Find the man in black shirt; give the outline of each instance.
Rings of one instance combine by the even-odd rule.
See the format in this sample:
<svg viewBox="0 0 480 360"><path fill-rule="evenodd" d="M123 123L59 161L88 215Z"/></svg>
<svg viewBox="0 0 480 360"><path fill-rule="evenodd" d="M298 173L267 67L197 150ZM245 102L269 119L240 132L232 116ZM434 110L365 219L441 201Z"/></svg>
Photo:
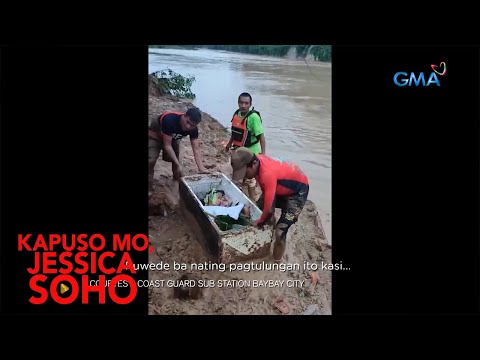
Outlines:
<svg viewBox="0 0 480 360"><path fill-rule="evenodd" d="M149 195L153 195L153 183L154 167L162 150L162 160L172 163L172 170L174 179L177 180L184 174L179 160L179 141L184 137L189 136L192 147L195 160L200 173L208 173L209 171L204 167L202 155L199 144L197 127L201 120L201 112L196 108L190 108L186 113L176 112L165 112L151 122L149 128Z"/></svg>

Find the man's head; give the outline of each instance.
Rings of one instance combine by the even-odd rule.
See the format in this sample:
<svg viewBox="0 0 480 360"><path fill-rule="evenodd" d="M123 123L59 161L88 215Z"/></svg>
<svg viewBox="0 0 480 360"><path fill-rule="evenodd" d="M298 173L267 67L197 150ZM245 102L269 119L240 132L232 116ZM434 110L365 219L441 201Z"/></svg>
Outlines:
<svg viewBox="0 0 480 360"><path fill-rule="evenodd" d="M238 98L238 105L241 112L244 113L248 112L252 104L252 98L250 94L245 92L241 94L240 94Z"/></svg>
<svg viewBox="0 0 480 360"><path fill-rule="evenodd" d="M195 129L201 121L201 113L199 109L197 108L191 108L187 110L187 111L181 118L180 123L183 131L190 131Z"/></svg>
<svg viewBox="0 0 480 360"><path fill-rule="evenodd" d="M232 179L236 181L239 180L243 180L244 178L251 179L255 177L258 173L259 161L255 154L247 148L243 147L239 147L231 153L231 165L233 169L233 174Z"/></svg>

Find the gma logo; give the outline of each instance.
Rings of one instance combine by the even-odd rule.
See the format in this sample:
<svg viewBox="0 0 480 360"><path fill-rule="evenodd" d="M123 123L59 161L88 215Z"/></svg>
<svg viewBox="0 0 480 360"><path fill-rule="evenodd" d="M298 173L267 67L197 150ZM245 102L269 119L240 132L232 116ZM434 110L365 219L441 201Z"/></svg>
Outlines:
<svg viewBox="0 0 480 360"><path fill-rule="evenodd" d="M441 86L440 82L435 72L431 72L431 73L427 81L424 73L420 72L418 76L412 72L409 74L406 72L397 72L394 76L393 80L396 85L400 87L409 86L422 86L427 87L432 85Z"/></svg>

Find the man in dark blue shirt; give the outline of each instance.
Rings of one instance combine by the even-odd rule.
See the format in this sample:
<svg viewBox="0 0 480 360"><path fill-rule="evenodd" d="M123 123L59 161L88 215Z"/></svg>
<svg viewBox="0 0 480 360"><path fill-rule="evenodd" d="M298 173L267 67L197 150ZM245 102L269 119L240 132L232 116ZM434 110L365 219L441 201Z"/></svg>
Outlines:
<svg viewBox="0 0 480 360"><path fill-rule="evenodd" d="M153 195L153 182L154 168L161 151L163 160L172 163L173 178L177 180L184 174L179 160L180 156L179 151L179 141L184 137L189 136L195 160L200 173L208 173L209 171L204 167L202 155L199 144L197 127L201 120L201 112L196 108L189 108L186 113L176 112L165 112L151 122L149 128L149 195Z"/></svg>

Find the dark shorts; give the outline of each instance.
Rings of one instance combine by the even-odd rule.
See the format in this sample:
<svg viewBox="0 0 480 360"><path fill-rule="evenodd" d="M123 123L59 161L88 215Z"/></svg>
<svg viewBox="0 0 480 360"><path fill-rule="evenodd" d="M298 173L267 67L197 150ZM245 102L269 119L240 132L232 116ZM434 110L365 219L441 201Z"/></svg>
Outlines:
<svg viewBox="0 0 480 360"><path fill-rule="evenodd" d="M306 185L305 189L293 195L285 197L283 196L276 196L273 207L271 211L272 216L276 207L282 210L281 216L277 224L282 223L286 224L289 227L298 221L298 218L305 204L308 197L309 189ZM264 195L262 194L257 202L257 205L262 211L264 203Z"/></svg>
<svg viewBox="0 0 480 360"><path fill-rule="evenodd" d="M149 137L148 149L149 163L155 163L158 159L161 151L162 153L162 160L168 162L172 162L172 160L168 154L163 150L163 141ZM178 160L180 160L179 156L180 148L178 140L172 140L172 147L176 155Z"/></svg>

